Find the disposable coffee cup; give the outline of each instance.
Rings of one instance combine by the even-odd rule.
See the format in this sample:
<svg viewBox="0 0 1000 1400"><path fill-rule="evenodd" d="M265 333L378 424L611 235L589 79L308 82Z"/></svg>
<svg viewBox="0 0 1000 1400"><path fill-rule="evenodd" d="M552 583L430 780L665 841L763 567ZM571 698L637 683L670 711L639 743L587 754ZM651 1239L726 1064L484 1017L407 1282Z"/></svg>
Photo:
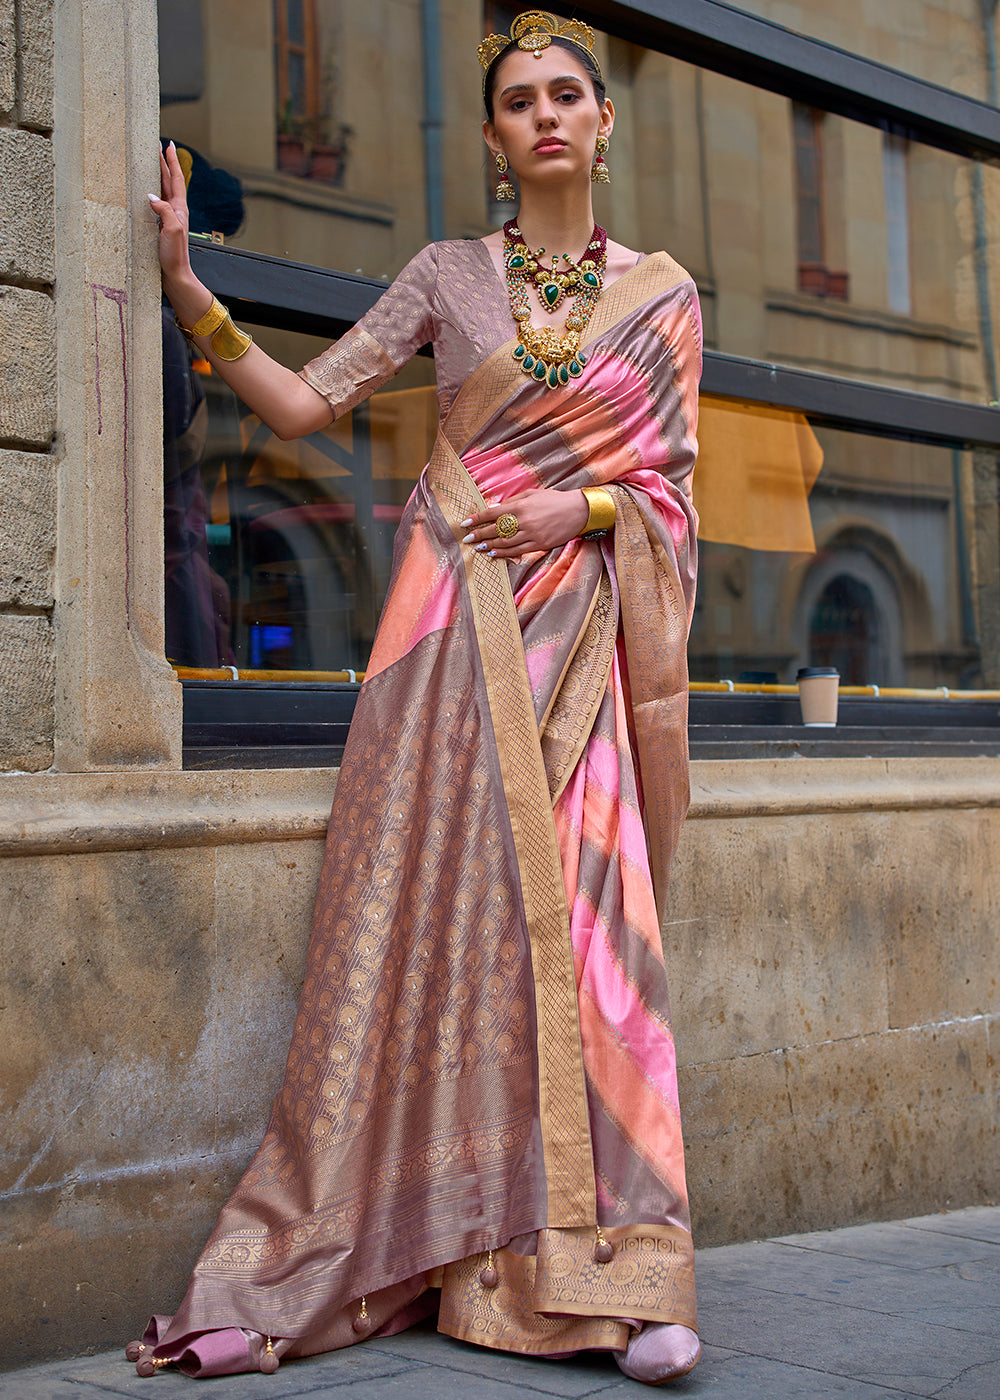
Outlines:
<svg viewBox="0 0 1000 1400"><path fill-rule="evenodd" d="M809 667L798 670L797 678L803 726L812 727L835 727L837 722L839 683L840 678L837 669L828 667Z"/></svg>

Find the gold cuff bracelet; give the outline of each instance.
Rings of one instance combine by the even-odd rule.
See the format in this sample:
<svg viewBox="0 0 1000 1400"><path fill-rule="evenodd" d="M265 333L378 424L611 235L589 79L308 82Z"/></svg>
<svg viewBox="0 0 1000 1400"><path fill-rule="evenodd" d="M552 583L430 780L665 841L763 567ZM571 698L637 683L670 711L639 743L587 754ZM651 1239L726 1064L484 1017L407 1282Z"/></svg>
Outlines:
<svg viewBox="0 0 1000 1400"><path fill-rule="evenodd" d="M235 361L248 351L253 342L252 337L235 326L227 312L226 318L212 336L210 344L213 351L219 359L226 361Z"/></svg>
<svg viewBox="0 0 1000 1400"><path fill-rule="evenodd" d="M601 487L582 487L589 509L589 517L586 525L581 534L585 537L600 538L615 526L616 512L614 499L608 491Z"/></svg>
<svg viewBox="0 0 1000 1400"><path fill-rule="evenodd" d="M219 359L230 362L240 358L249 348L253 342L251 336L233 325L228 309L215 296L209 309L189 331L175 316L176 323L188 339L209 336L212 350Z"/></svg>

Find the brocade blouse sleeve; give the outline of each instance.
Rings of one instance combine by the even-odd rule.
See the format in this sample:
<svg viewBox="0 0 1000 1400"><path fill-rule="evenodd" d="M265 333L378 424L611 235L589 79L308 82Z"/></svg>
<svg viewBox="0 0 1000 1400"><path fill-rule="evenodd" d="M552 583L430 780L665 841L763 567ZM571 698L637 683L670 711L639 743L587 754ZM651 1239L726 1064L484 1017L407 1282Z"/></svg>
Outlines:
<svg viewBox="0 0 1000 1400"><path fill-rule="evenodd" d="M432 310L438 270L436 248L432 245L425 248L412 259L378 301L355 325L325 351L302 368L300 376L327 399L338 418L374 393L392 378L432 336Z"/></svg>

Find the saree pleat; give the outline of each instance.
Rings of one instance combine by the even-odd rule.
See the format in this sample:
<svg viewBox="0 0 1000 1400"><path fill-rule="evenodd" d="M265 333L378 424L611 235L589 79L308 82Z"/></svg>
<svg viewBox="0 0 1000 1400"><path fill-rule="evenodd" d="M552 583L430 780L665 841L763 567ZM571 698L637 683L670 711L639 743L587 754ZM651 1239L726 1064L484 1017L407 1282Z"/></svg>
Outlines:
<svg viewBox="0 0 1000 1400"><path fill-rule="evenodd" d="M687 798L685 645L693 594L693 513L685 484L692 466L699 338L690 281L665 255L653 255L601 297L584 377L554 395L524 379L505 346L488 356L456 396L398 532L393 580L338 778L304 983L285 1074L261 1148L220 1216L175 1318L155 1320L156 1355L175 1356L200 1332L231 1327L280 1339L278 1354L302 1355L358 1341L352 1322L365 1295L369 1331L391 1326L431 1288L441 1288L439 1327L473 1342L531 1352L623 1346L643 1319L695 1325L693 1272L672 1036L658 916ZM461 544L463 518L536 483L567 489L594 482L610 486L618 513L613 540L577 541L509 565ZM484 1287L479 1275L488 1250L495 1251L497 1287ZM615 1250L607 1263L594 1252L600 1230Z"/></svg>

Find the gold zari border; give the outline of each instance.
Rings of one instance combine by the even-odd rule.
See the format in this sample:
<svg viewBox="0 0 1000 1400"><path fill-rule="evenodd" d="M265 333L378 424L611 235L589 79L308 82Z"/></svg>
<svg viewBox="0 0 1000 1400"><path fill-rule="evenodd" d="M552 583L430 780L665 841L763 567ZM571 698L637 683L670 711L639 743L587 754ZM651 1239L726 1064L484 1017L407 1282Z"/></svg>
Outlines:
<svg viewBox="0 0 1000 1400"><path fill-rule="evenodd" d="M519 1254L508 1248L493 1252L498 1284L486 1289L479 1278L487 1256L477 1255L448 1266L444 1272L438 1329L458 1338L491 1347L534 1353L589 1347L624 1348L632 1331L630 1322L646 1321L681 1324L697 1330L694 1279L694 1254L690 1235L678 1226L638 1225L604 1229L604 1236L615 1250L610 1261L602 1265L594 1259L595 1234L593 1229L540 1231L537 1256Z"/></svg>
<svg viewBox="0 0 1000 1400"><path fill-rule="evenodd" d="M519 626L505 562L465 546L463 559L518 865L534 978L537 1042L539 1116L544 1166L547 1224L552 1227L586 1225L597 1219L594 1169L569 918L548 785ZM462 462L441 432L428 466L428 481L451 528L460 535L460 521L480 506L482 498Z"/></svg>

